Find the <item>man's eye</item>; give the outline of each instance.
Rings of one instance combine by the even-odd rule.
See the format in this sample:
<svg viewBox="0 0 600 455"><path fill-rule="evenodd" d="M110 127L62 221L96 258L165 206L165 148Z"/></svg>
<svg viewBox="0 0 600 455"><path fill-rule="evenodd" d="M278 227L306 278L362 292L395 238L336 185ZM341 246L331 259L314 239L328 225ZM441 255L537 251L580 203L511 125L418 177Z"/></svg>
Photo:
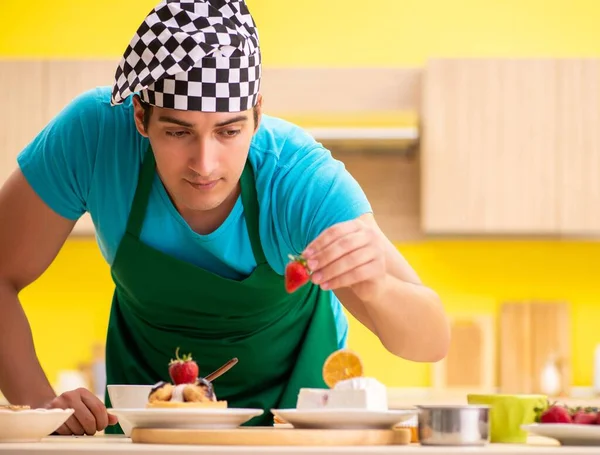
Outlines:
<svg viewBox="0 0 600 455"><path fill-rule="evenodd" d="M241 131L242 130L237 129L233 129L235 130L225 130L220 132L221 135L227 138L229 138L237 136Z"/></svg>
<svg viewBox="0 0 600 455"><path fill-rule="evenodd" d="M169 136L177 138L181 138L185 136L188 133L185 131L168 131L167 134Z"/></svg>

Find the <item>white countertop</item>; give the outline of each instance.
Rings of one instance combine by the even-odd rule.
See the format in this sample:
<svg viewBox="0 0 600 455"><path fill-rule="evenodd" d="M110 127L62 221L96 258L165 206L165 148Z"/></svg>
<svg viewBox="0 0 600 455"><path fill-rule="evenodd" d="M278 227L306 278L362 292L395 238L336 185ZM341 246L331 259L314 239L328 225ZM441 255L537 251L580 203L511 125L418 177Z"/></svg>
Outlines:
<svg viewBox="0 0 600 455"><path fill-rule="evenodd" d="M407 455L438 454L483 454L506 455L551 455L556 454L591 455L600 453L600 447L560 447L555 441L541 438L531 438L528 444L520 445L493 444L483 447L428 447L417 444L380 447L311 447L217 446L171 445L135 444L128 438L121 436L99 436L89 437L48 437L38 443L0 444L0 454L32 455L37 454L70 454L123 455L134 453L159 453L167 455L187 454L191 453L209 455L267 454L296 455L304 454L317 455L345 454L362 455L396 454Z"/></svg>

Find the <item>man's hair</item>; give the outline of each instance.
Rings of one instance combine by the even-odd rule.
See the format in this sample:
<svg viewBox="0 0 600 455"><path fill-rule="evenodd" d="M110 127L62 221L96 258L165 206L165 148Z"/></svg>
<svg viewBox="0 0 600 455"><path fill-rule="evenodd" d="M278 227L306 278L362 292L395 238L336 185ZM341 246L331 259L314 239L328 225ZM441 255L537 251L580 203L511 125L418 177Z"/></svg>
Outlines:
<svg viewBox="0 0 600 455"><path fill-rule="evenodd" d="M144 111L143 122L144 130L147 131L152 111L153 106L150 104L140 99L138 99ZM255 128L257 127L259 119L258 120L259 114L257 105L254 105L253 110L253 117Z"/></svg>

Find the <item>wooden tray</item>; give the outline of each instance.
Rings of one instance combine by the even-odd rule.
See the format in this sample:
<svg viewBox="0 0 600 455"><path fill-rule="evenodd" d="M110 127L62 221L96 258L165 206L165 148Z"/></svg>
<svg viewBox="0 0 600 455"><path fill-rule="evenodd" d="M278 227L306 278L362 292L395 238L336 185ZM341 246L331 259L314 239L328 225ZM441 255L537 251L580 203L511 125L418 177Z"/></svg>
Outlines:
<svg viewBox="0 0 600 455"><path fill-rule="evenodd" d="M202 430L172 429L154 429L134 428L131 435L133 443L164 444L230 445L257 446L362 446L405 445L411 442L411 429L402 428L390 430L376 430L298 429L256 428Z"/></svg>

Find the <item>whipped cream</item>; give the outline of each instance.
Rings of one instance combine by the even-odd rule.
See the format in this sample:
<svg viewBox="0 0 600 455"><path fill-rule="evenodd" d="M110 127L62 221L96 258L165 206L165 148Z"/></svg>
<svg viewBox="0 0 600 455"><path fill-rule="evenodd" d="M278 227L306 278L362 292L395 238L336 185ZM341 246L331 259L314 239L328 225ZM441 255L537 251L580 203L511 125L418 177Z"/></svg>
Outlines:
<svg viewBox="0 0 600 455"><path fill-rule="evenodd" d="M183 392L185 388L188 384L181 384L174 387L170 401L179 402L184 402Z"/></svg>

